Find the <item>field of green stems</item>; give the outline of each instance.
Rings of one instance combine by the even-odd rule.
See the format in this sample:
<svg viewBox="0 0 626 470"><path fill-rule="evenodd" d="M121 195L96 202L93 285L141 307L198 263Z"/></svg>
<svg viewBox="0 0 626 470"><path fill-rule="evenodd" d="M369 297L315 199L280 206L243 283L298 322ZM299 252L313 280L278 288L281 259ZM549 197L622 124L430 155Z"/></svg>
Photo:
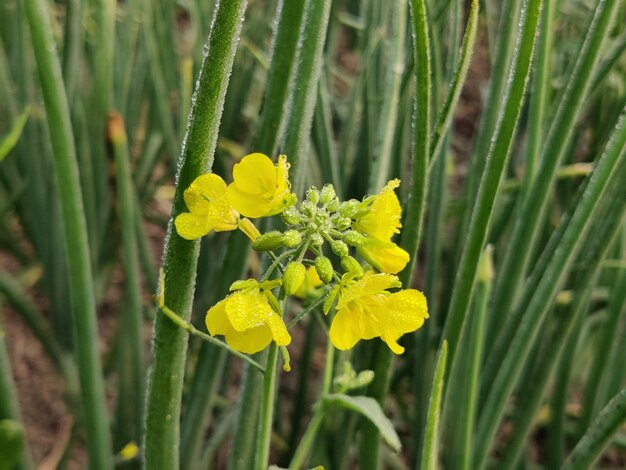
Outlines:
<svg viewBox="0 0 626 470"><path fill-rule="evenodd" d="M626 0L0 0L0 469L217 469L434 470L626 468Z"/></svg>

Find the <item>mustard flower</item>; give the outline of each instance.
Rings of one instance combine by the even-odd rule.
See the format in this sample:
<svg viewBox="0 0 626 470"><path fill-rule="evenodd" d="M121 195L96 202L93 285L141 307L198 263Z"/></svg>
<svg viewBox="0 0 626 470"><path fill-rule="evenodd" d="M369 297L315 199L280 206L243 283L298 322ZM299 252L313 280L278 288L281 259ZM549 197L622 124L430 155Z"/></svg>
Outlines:
<svg viewBox="0 0 626 470"><path fill-rule="evenodd" d="M182 213L176 217L175 222L176 230L181 237L190 240L200 238L213 230L218 231L226 231L238 229L239 215L229 202L226 192L228 188L222 178L215 174L210 173L199 176L185 191L183 197L189 212Z"/></svg>
<svg viewBox="0 0 626 470"><path fill-rule="evenodd" d="M296 202L296 196L290 192L290 183L288 179L288 164L285 155L279 156L278 162L275 166L270 158L260 153L254 153L246 156L233 167L233 182L228 187L228 198L233 207L240 213L247 217L256 218L274 215L279 213Z"/></svg>
<svg viewBox="0 0 626 470"><path fill-rule="evenodd" d="M205 321L208 331L212 336L223 335L228 345L238 351L248 354L253 354L262 350L268 346L272 340L279 346L286 346L290 344L291 338L283 321L280 314L271 304L276 304L273 294L256 281L251 280L238 283L240 288L219 302L208 310ZM237 288L234 283L232 288Z"/></svg>
<svg viewBox="0 0 626 470"><path fill-rule="evenodd" d="M378 195L369 198L364 202L368 205L368 209L364 214L357 218L353 228L367 236L363 244L357 248L358 253L371 265L378 270L387 273L395 274L403 270L410 258L408 253L391 241L392 237L400 231L401 225L401 207L394 189L398 187L400 182L397 178L388 182Z"/></svg>
<svg viewBox="0 0 626 470"><path fill-rule="evenodd" d="M401 283L396 276L383 273L376 274L369 270L358 280L344 279L342 284L336 309L337 311L330 328L330 340L337 349L346 350L354 347L359 340L380 337L395 354L402 354L405 349L396 342L402 335L416 330L421 327L428 315L426 299L422 293L414 289L405 289L391 294L388 289L401 287Z"/></svg>

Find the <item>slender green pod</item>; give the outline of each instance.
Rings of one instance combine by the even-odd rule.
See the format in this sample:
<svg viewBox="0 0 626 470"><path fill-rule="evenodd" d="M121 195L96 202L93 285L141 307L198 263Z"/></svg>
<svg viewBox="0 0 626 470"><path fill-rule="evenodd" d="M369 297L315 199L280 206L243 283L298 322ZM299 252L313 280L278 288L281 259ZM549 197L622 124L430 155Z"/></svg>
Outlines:
<svg viewBox="0 0 626 470"><path fill-rule="evenodd" d="M163 263L165 282L160 288L167 306L187 321L190 316L194 291L199 241L186 241L176 233L173 224L174 218L186 209L182 194L195 178L211 168L218 135L220 119L227 87L247 3L246 0L219 1L207 45L207 53L202 65L192 104L186 136L183 143L177 177L177 184L164 252ZM179 468L179 422L184 369L188 334L163 315L157 315L154 328L153 361L149 377L146 401L144 448L144 464L146 468Z"/></svg>
<svg viewBox="0 0 626 470"><path fill-rule="evenodd" d="M94 469L108 469L112 468L111 449L111 440L106 409L102 371L95 338L97 338L95 296L87 237L87 231L79 180L75 147L66 95L62 80L61 68L57 54L46 2L39 0L26 0L25 6L47 114L54 160L54 171L58 186L63 217L61 222L66 230L64 239L68 264L71 307L81 392L82 412L84 416L90 467Z"/></svg>

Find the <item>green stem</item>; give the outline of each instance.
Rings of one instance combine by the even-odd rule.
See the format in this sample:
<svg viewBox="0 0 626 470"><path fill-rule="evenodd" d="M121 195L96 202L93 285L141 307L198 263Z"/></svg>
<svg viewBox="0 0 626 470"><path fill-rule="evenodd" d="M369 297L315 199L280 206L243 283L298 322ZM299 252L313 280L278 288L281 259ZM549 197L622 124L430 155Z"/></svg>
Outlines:
<svg viewBox="0 0 626 470"><path fill-rule="evenodd" d="M199 338L223 349L245 361L263 373L265 372L265 368L248 356L232 348L227 344L195 328L191 322L185 320L172 310L163 304L159 308L175 325L192 335L199 337Z"/></svg>
<svg viewBox="0 0 626 470"><path fill-rule="evenodd" d="M118 400L119 413L116 434L117 444L122 446L131 441L140 442L143 404L144 369L143 350L143 320L140 278L138 262L138 247L136 233L136 196L132 180L126 133L123 118L115 112L110 112L108 124L108 134L113 147L118 193L119 216L122 240L122 258L125 278L126 294L125 298L128 303L125 307L121 320L120 336L121 348L126 354L121 355L119 373L120 394Z"/></svg>
<svg viewBox="0 0 626 470"><path fill-rule="evenodd" d="M275 392L276 384L277 370L278 348L273 341L269 347L265 370L261 408L261 413L259 429L256 445L256 468L259 470L266 470L269 463L269 457L271 436L274 413Z"/></svg>
<svg viewBox="0 0 626 470"><path fill-rule="evenodd" d="M39 0L27 0L25 4L44 100L55 165L54 170L59 190L65 235L64 239L68 264L72 317L75 337L76 351L81 391L82 410L85 421L87 444L91 469L112 469L111 443L100 360L97 349L97 338L95 298L85 219L79 181L75 146L66 94L62 81L61 69L55 46L55 41L50 23L47 1Z"/></svg>
<svg viewBox="0 0 626 470"><path fill-rule="evenodd" d="M180 160L175 197L164 251L163 266L165 281L161 287L170 308L179 314L182 321L187 321L191 314L199 246L199 241L188 241L181 238L176 232L173 225L174 218L186 209L183 194L196 177L206 172L212 167L226 91L247 3L246 0L233 0L219 2L208 42L208 52L201 68ZM154 328L153 353L153 362L148 382L145 419L144 464L147 469L179 468L179 421L188 335L163 315L157 315Z"/></svg>

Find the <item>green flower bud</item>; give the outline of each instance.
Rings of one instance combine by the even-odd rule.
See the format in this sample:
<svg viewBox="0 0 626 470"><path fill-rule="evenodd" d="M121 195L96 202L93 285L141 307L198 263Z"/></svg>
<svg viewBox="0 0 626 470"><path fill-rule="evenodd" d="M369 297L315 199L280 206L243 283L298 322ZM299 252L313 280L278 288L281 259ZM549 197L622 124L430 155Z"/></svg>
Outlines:
<svg viewBox="0 0 626 470"><path fill-rule="evenodd" d="M350 256L346 256L341 258L341 266L344 272L353 274L355 278L363 275L363 271L362 267L358 261L354 257Z"/></svg>
<svg viewBox="0 0 626 470"><path fill-rule="evenodd" d="M343 241L337 240L333 240L331 244L331 249L336 255L340 257L344 257L348 255L349 251L348 246Z"/></svg>
<svg viewBox="0 0 626 470"><path fill-rule="evenodd" d="M302 241L302 237L301 233L296 230L289 230L284 233L283 238L283 245L289 248L294 248L300 245Z"/></svg>
<svg viewBox="0 0 626 470"><path fill-rule="evenodd" d="M338 209L340 204L338 199L337 198L333 198L326 206L327 210L332 213L332 212L336 212Z"/></svg>
<svg viewBox="0 0 626 470"><path fill-rule="evenodd" d="M325 184L321 191L320 200L323 205L327 204L332 201L334 197L335 199L336 194L335 190L332 184Z"/></svg>
<svg viewBox="0 0 626 470"><path fill-rule="evenodd" d="M315 233L310 236L310 243L314 246L318 247L322 245L324 241L323 237L320 234L316 233Z"/></svg>
<svg viewBox="0 0 626 470"><path fill-rule="evenodd" d="M320 192L314 187L312 187L307 191L306 196L307 200L314 204L317 204L320 200Z"/></svg>
<svg viewBox="0 0 626 470"><path fill-rule="evenodd" d="M278 231L270 231L260 236L253 242L252 246L254 250L259 251L269 251L273 250L282 246L283 240L283 234Z"/></svg>
<svg viewBox="0 0 626 470"><path fill-rule="evenodd" d="M349 229L351 226L352 222L350 218L344 217L340 217L336 219L335 218L334 224L335 228L340 231L344 231Z"/></svg>
<svg viewBox="0 0 626 470"><path fill-rule="evenodd" d="M293 207L291 207L282 212L281 217L285 224L290 225L297 225L300 221L300 215L297 210Z"/></svg>
<svg viewBox="0 0 626 470"><path fill-rule="evenodd" d="M315 267L319 277L325 283L329 283L333 279L334 269L330 260L330 259L324 256L318 256L315 260Z"/></svg>
<svg viewBox="0 0 626 470"><path fill-rule="evenodd" d="M340 206L338 210L341 215L348 218L353 218L357 211L360 202L354 199L349 200L344 202L340 204Z"/></svg>
<svg viewBox="0 0 626 470"><path fill-rule="evenodd" d="M344 234L344 241L348 244L352 246L358 247L363 245L366 241L366 237L360 233L354 230L350 230Z"/></svg>
<svg viewBox="0 0 626 470"><path fill-rule="evenodd" d="M306 273L306 268L302 263L292 262L286 268L283 277L283 286L287 295L293 295L300 287L304 281Z"/></svg>

